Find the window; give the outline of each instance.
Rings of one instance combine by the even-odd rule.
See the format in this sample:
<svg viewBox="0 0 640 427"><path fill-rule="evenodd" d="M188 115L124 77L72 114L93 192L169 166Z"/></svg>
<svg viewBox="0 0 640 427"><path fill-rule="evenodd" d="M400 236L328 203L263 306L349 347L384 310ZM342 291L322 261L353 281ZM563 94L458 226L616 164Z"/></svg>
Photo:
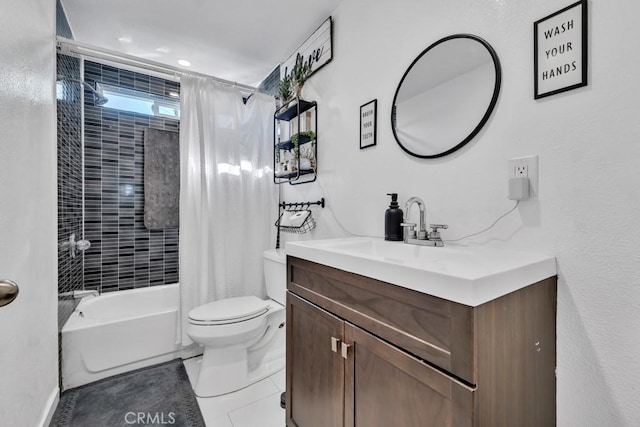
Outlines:
<svg viewBox="0 0 640 427"><path fill-rule="evenodd" d="M56 99L59 100L65 100L64 83L60 80L59 79L56 83Z"/></svg>
<svg viewBox="0 0 640 427"><path fill-rule="evenodd" d="M168 97L162 97L139 91L120 88L108 85L102 85L103 93L108 100L102 107L148 115L177 119L180 117L180 104L178 98Z"/></svg>

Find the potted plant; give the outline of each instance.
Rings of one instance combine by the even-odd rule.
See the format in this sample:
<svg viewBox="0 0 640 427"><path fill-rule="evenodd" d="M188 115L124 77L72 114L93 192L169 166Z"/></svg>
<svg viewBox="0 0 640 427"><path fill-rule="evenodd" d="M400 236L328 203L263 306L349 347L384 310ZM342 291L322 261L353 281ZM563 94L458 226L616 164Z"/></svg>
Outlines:
<svg viewBox="0 0 640 427"><path fill-rule="evenodd" d="M286 104L291 97L292 93L292 79L290 75L285 75L283 79L280 82L278 92L281 100L283 104Z"/></svg>
<svg viewBox="0 0 640 427"><path fill-rule="evenodd" d="M296 95L299 99L301 96L301 91L307 79L310 75L312 70L312 64L308 61L304 61L303 57L299 53L296 58L295 64L291 72L291 78Z"/></svg>

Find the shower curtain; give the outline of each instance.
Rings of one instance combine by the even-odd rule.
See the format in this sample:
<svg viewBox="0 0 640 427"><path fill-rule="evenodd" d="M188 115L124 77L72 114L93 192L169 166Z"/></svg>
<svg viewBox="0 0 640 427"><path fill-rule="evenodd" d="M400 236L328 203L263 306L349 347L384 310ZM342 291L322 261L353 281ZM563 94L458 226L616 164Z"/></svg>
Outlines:
<svg viewBox="0 0 640 427"><path fill-rule="evenodd" d="M180 206L180 272L182 331L182 341L185 346L193 343L186 334L187 315L191 309L208 302L231 297L252 295L264 298L262 252L271 246L277 207L277 194L273 179L272 161L273 117L276 103L272 97L261 94L253 94L245 105L238 89L223 85L210 79L184 76L181 80L181 106L180 143L181 183Z"/></svg>

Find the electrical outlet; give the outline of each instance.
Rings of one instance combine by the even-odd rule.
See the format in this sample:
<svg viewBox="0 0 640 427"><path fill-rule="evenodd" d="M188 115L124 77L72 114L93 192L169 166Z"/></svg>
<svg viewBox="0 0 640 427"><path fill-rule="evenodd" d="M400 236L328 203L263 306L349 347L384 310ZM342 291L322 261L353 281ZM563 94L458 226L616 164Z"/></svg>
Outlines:
<svg viewBox="0 0 640 427"><path fill-rule="evenodd" d="M538 156L536 155L530 156L510 159L508 163L508 178L518 178L525 177L529 178L530 188L530 197L534 198L538 197Z"/></svg>
<svg viewBox="0 0 640 427"><path fill-rule="evenodd" d="M528 177L528 166L526 163L522 163L515 166L515 177Z"/></svg>

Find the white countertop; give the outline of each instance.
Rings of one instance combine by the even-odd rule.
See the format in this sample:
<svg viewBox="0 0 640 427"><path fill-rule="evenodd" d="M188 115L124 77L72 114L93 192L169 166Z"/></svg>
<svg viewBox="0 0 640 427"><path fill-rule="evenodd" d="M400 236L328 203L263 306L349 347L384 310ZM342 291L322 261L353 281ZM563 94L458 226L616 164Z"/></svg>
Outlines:
<svg viewBox="0 0 640 427"><path fill-rule="evenodd" d="M390 283L469 306L477 306L557 274L555 257L544 254L479 247L469 247L450 245L443 247L430 247L413 245L373 238L340 238L286 243L286 254Z"/></svg>

